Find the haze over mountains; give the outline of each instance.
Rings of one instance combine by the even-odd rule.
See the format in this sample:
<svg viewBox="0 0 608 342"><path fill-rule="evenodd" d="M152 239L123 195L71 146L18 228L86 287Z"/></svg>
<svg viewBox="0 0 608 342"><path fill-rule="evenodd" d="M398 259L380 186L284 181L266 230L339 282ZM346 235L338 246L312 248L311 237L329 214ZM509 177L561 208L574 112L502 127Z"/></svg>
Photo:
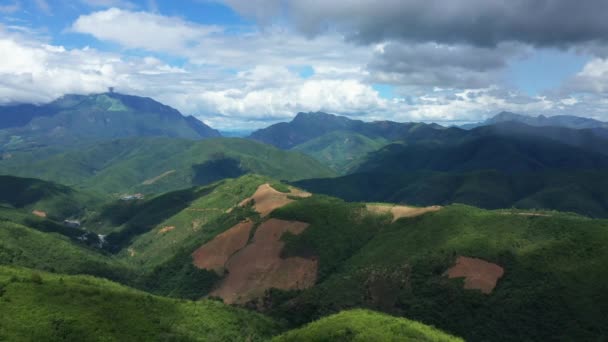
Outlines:
<svg viewBox="0 0 608 342"><path fill-rule="evenodd" d="M602 340L605 336L608 284L603 267L608 261L608 138L605 123L574 117L538 118L502 113L476 127L447 127L429 123L366 122L320 112L298 113L293 120L258 130L246 138L221 137L218 131L152 99L113 93L66 96L45 105L0 106L0 309L11 317L0 322L0 340L64 339L151 340L284 341L369 340L487 341L538 340Z"/></svg>

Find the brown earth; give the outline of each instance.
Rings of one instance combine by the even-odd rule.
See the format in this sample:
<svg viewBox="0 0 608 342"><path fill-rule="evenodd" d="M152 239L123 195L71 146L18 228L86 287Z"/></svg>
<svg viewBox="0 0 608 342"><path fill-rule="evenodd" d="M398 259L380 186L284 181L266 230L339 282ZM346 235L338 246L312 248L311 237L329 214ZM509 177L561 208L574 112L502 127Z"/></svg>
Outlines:
<svg viewBox="0 0 608 342"><path fill-rule="evenodd" d="M393 222L400 218L407 217L413 217L421 215L430 212L438 211L442 208L441 206L417 207L413 207L398 205L371 204L367 204L366 207L368 211L375 213L391 213L393 217Z"/></svg>
<svg viewBox="0 0 608 342"><path fill-rule="evenodd" d="M212 240L194 251L192 255L194 265L199 268L216 271L218 273L222 273L227 260L236 252L245 247L249 239L250 232L254 225L252 221L247 220L237 224L226 231L218 235Z"/></svg>
<svg viewBox="0 0 608 342"><path fill-rule="evenodd" d="M490 294L495 287L497 282L504 274L504 269L499 265L482 260L482 259L459 256L456 261L455 265L446 271L449 278L465 278L464 283L464 289L477 289L486 294Z"/></svg>
<svg viewBox="0 0 608 342"><path fill-rule="evenodd" d="M163 228L159 230L158 234L162 234L166 233L175 229L175 226L167 226L163 227Z"/></svg>
<svg viewBox="0 0 608 342"><path fill-rule="evenodd" d="M47 213L43 211L37 210L33 210L32 213L34 215L42 218L46 218L47 217Z"/></svg>
<svg viewBox="0 0 608 342"><path fill-rule="evenodd" d="M308 223L270 219L259 226L255 234L253 242L232 256L225 265L229 273L217 289L209 295L221 297L227 303L231 304L235 303L242 304L257 298L262 297L267 289L274 288L287 290L308 288L314 285L316 281L318 264L318 260L299 257L281 258L280 254L284 244L280 239L285 232L289 232L293 234L300 234L308 227Z"/></svg>
<svg viewBox="0 0 608 342"><path fill-rule="evenodd" d="M263 217L267 216L271 212L276 209L284 206L294 201L287 196L303 197L302 198L311 196L310 193L290 187L290 193L286 193L280 192L271 187L270 184L266 183L259 186L255 193L251 197L247 198L239 203L239 206L243 206L249 203L253 200L254 202L254 209Z"/></svg>
<svg viewBox="0 0 608 342"><path fill-rule="evenodd" d="M151 185L155 183L161 179L172 174L176 172L176 170L171 170L162 174L150 179L146 180L141 184L146 185Z"/></svg>

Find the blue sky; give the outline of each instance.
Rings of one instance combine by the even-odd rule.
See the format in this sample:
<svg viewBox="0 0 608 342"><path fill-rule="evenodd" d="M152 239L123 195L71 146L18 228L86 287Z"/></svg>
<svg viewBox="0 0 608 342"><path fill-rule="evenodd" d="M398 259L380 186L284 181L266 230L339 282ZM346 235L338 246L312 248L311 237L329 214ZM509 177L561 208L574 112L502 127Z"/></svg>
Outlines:
<svg viewBox="0 0 608 342"><path fill-rule="evenodd" d="M536 16L520 4L509 11L522 14L511 22L508 16L496 17L502 24L480 28L483 21L461 20L463 15L485 18L496 12L460 12L460 6L450 6L439 23L423 15L443 0L405 2L386 0L376 5L370 0L363 0L354 5L347 1L324 2L320 1L258 0L138 1L116 0L5 0L0 3L0 45L4 50L0 62L0 102L46 102L67 92L92 93L114 85L119 91L153 97L220 128L233 129L256 127L291 118L299 111L325 111L368 120L388 119L399 121L466 122L481 120L505 109L531 115L571 114L606 119L608 77L601 23L592 13L580 13L581 23L565 29L552 17L541 13L558 13L566 2L558 0ZM501 1L489 0L486 7L507 5ZM569 15L577 21L577 12L568 7ZM525 20L530 20L534 25L525 26Z"/></svg>

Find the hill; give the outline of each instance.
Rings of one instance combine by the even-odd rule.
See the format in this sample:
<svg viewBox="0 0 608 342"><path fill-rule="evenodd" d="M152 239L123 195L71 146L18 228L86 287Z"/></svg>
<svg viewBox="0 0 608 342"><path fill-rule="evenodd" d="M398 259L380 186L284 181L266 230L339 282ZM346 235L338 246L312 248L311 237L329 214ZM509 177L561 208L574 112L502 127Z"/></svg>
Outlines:
<svg viewBox="0 0 608 342"><path fill-rule="evenodd" d="M421 170L446 171L456 172L491 169L507 172L520 172L551 169L604 169L608 167L608 156L571 146L547 139L530 137L488 135L476 138L466 139L461 143L430 144L426 143L408 144L392 144L369 155L352 173L369 172L385 172L389 170L393 173Z"/></svg>
<svg viewBox="0 0 608 342"><path fill-rule="evenodd" d="M157 193L211 183L224 178L235 177L248 173L259 173L279 179L292 180L315 177L329 177L335 173L317 161L301 153L278 150L274 147L237 138L219 138L196 141L181 139L156 137L158 138L130 138L101 143L63 153L54 154L44 157L40 149L30 152L14 153L11 159L0 160L0 173L37 178L56 182L78 188L119 195L137 193Z"/></svg>
<svg viewBox="0 0 608 342"><path fill-rule="evenodd" d="M100 253L96 250L77 243L73 240L59 234L44 232L6 220L5 212L0 220L0 265L12 265L33 268L41 270L71 274L89 274L128 283L134 280L135 272L117 259Z"/></svg>
<svg viewBox="0 0 608 342"><path fill-rule="evenodd" d="M508 112L501 112L493 117L484 121L479 123L463 125L462 128L466 129L470 129L482 126L485 126L508 122L516 122L531 126L541 127L545 126L562 127L576 129L608 128L608 123L589 118L567 115L546 116L540 115L535 117Z"/></svg>
<svg viewBox="0 0 608 342"><path fill-rule="evenodd" d="M127 137L152 136L160 136L196 139L220 136L219 132L211 128L192 116L184 117L179 111L148 98L112 93L88 95L66 95L50 103L42 105L21 105L0 107L0 148L4 153L38 146L61 145L72 145L93 141L108 140Z"/></svg>
<svg viewBox="0 0 608 342"><path fill-rule="evenodd" d="M402 318L398 318L365 310L351 310L323 318L302 328L293 330L271 340L277 342L316 341L420 341L432 341L436 342L445 341L463 341L458 338L450 336L438 330L428 326Z"/></svg>
<svg viewBox="0 0 608 342"><path fill-rule="evenodd" d="M608 221L550 211L499 210L489 211L462 205L422 208L403 207L390 204L350 203L331 197L303 192L261 176L247 175L242 177L135 201L116 202L100 212L99 221L111 222L106 247L113 255L89 249L52 234L39 232L12 223L0 224L1 240L8 247L10 257L0 262L72 273L106 270L95 274L114 278L116 273L129 276L121 281L152 293L184 298L220 297L226 302L254 309L298 327L331 314L354 308L365 308L415 320L472 341L503 340L602 340L605 336L608 284L603 267L608 261ZM316 334L334 326L344 326L355 334L361 334L359 317L365 317L372 329L376 318L355 312L344 325L336 320L303 330L303 334ZM408 323L399 321L394 326L407 330ZM89 270L82 271L72 268L87 265ZM49 241L54 247L42 250ZM75 262L70 255L83 259Z"/></svg>
<svg viewBox="0 0 608 342"><path fill-rule="evenodd" d="M87 210L94 210L94 208L102 203L103 197L99 195L77 191L66 186L34 179L0 175L0 206L19 209L29 212L35 211L39 216L46 217L59 221L66 219L79 219L87 215Z"/></svg>
<svg viewBox="0 0 608 342"><path fill-rule="evenodd" d="M158 297L101 279L87 276L66 276L25 269L0 266L0 311L4 314L0 324L0 339L10 341L24 340L87 341L264 341L279 332L282 326L272 320L256 313L234 308L209 300L195 302Z"/></svg>
<svg viewBox="0 0 608 342"><path fill-rule="evenodd" d="M510 208L531 209L546 209L577 213L591 217L608 218L608 184L605 179L605 171L601 170L569 171L546 171L509 173L490 171L452 172L437 172L421 171L401 173L390 173L386 172L353 174L335 178L306 180L294 182L295 185L316 193L320 193L350 201L390 202L424 206L437 204L446 205L453 203L461 203L488 209Z"/></svg>
<svg viewBox="0 0 608 342"><path fill-rule="evenodd" d="M383 138L369 138L361 134L345 131L334 131L308 141L296 146L292 150L299 151L311 156L326 165L340 173L344 173L352 167L360 158L368 153L373 152L388 144L388 141Z"/></svg>
<svg viewBox="0 0 608 342"><path fill-rule="evenodd" d="M297 324L317 319L330 313L357 307L364 307L410 318L472 341L553 340L593 340L605 338L606 317L600 313L607 309L606 275L601 266L608 261L608 222L554 212L530 212L514 210L487 211L461 205L453 205L420 216L399 219L391 223L390 216L365 217L362 204L347 203L321 196L313 196L277 210L272 216L284 220L296 220L309 223L309 227L301 234L288 237L283 253L284 258L316 256L320 262L316 286L300 291L273 291L264 300L266 311L278 317L284 317Z"/></svg>

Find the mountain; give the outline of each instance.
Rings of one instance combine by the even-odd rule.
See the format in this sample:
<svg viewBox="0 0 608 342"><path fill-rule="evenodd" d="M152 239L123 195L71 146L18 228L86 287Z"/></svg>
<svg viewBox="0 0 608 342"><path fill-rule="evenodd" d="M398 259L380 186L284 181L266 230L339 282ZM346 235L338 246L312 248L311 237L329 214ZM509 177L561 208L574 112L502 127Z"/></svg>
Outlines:
<svg viewBox="0 0 608 342"><path fill-rule="evenodd" d="M283 151L270 146L244 139L230 138L218 138L195 141L182 139L157 137L131 138L100 143L63 153L50 153L46 157L43 149L11 154L11 158L0 160L0 173L25 177L33 177L102 193L120 195L136 193L156 193L212 183L217 180L238 176L248 173L258 173L279 179L292 180L334 176L334 172L310 157L298 152Z"/></svg>
<svg viewBox="0 0 608 342"><path fill-rule="evenodd" d="M292 150L301 152L311 156L326 165L340 173L343 173L350 169L357 161L361 157L371 152L378 150L389 143L383 138L370 138L361 134L347 131L334 131L308 141L299 145L295 146Z"/></svg>
<svg viewBox="0 0 608 342"><path fill-rule="evenodd" d="M369 155L352 173L371 172L389 172L394 173L427 170L449 172L459 172L490 169L508 172L521 172L551 169L573 170L580 169L608 169L608 156L557 142L549 139L528 137L508 137L493 135L471 138L458 143L431 144L427 143L405 144L391 144L376 152Z"/></svg>
<svg viewBox="0 0 608 342"><path fill-rule="evenodd" d="M607 309L606 276L601 267L608 259L608 250L604 247L608 239L608 221L552 212L507 210L487 211L461 205L450 205L421 215L394 220L387 208L385 216L365 216L365 204L346 203L326 197L315 195L274 211L273 217L283 220L295 220L310 223L309 227L302 233L288 238L282 253L284 258L319 258L317 285L298 292L276 290L263 300L271 306L266 310L276 317L282 317L299 324L350 308L364 307L414 319L470 341L557 340L593 340L605 337L602 327L606 324L606 317L600 313ZM490 285L483 290L482 283Z"/></svg>
<svg viewBox="0 0 608 342"><path fill-rule="evenodd" d="M219 132L211 128L192 116L185 117L177 110L148 98L110 92L101 94L85 95L66 95L50 103L38 106L34 105L21 105L0 107L0 145L0 149L7 151L42 145L73 145L81 142L107 140L126 137L159 136L199 139L220 136Z"/></svg>
<svg viewBox="0 0 608 342"><path fill-rule="evenodd" d="M547 171L507 173L497 171L445 172L422 171L399 173L382 172L353 174L335 178L303 180L293 184L315 193L320 193L350 201L391 202L422 206L433 205L447 205L453 203L461 203L488 209L508 208L533 209L545 209L579 213L591 217L608 218L608 184L604 170L564 171Z"/></svg>
<svg viewBox="0 0 608 342"><path fill-rule="evenodd" d="M599 128L608 129L608 123L589 118L567 115L559 115L547 117L543 115L540 115L536 117L507 112L501 112L493 117L484 121L479 123L463 125L462 128L467 129L507 122L517 122L531 126L542 127L547 126L562 127L576 129L588 129Z"/></svg>
<svg viewBox="0 0 608 342"><path fill-rule="evenodd" d="M42 216L56 219L61 221L65 219L81 217L86 215L87 208L92 208L103 201L102 196L90 193L81 192L62 185L43 181L36 179L21 178L17 177L0 175L0 206L12 208L24 209L30 211L36 211Z"/></svg>
<svg viewBox="0 0 608 342"><path fill-rule="evenodd" d="M329 133L340 131L344 132L357 133L372 139L381 138L390 141L404 139L410 135L414 138L420 138L423 132L435 133L441 134L433 131L438 130L447 130L443 127L435 124L409 123L401 123L389 121L384 121L366 122L358 120L353 120L346 117L319 112L299 113L290 123L284 122L272 125L266 128L255 131L248 138L276 146L282 149L290 149L296 146Z"/></svg>

